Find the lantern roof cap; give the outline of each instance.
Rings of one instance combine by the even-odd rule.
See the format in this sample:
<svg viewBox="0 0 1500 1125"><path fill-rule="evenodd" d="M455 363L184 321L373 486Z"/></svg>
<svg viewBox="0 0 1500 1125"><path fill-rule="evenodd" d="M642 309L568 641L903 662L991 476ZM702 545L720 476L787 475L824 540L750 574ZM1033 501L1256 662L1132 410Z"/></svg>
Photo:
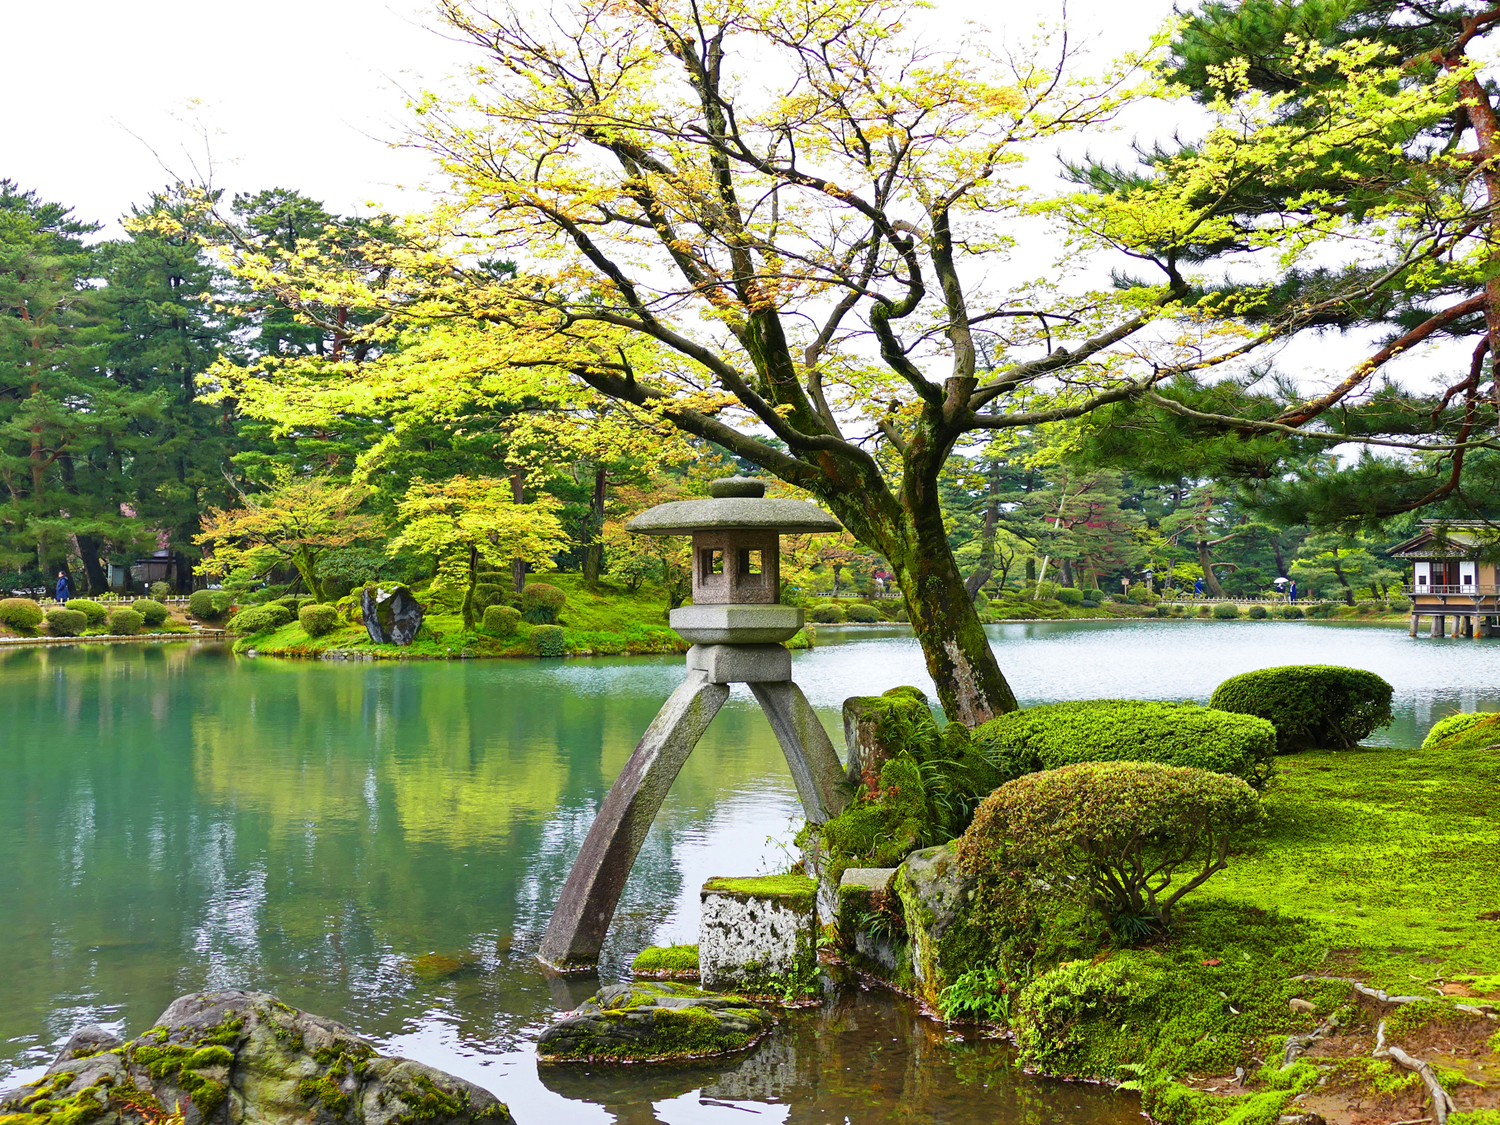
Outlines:
<svg viewBox="0 0 1500 1125"><path fill-rule="evenodd" d="M773 531L779 534L794 533L837 532L842 526L836 519L810 503L791 499L764 497L764 482L746 476L716 479L710 486L711 498L679 501L658 505L638 514L624 526L633 533L656 536L679 535L711 530L740 530Z"/></svg>

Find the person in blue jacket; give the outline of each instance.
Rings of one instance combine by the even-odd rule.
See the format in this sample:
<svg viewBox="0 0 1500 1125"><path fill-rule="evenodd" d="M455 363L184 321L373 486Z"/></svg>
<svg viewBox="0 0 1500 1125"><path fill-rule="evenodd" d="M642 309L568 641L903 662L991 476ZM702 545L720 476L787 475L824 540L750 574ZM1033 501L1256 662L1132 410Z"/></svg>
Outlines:
<svg viewBox="0 0 1500 1125"><path fill-rule="evenodd" d="M1298 595L1297 584L1294 578L1290 583L1288 590L1289 602L1295 604Z"/></svg>
<svg viewBox="0 0 1500 1125"><path fill-rule="evenodd" d="M65 604L71 595L70 585L65 571L59 571L55 591L55 598L57 602Z"/></svg>
<svg viewBox="0 0 1500 1125"><path fill-rule="evenodd" d="M1194 587L1193 588L1195 597L1201 597L1203 593L1204 585L1202 578L1198 578L1194 583Z"/></svg>

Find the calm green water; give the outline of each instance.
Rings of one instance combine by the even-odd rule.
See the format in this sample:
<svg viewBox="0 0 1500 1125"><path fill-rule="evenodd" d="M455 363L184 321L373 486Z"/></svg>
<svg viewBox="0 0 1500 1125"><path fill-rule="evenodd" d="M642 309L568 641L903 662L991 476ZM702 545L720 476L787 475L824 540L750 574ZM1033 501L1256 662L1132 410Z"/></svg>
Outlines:
<svg viewBox="0 0 1500 1125"><path fill-rule="evenodd" d="M180 644L21 649L0 655L0 1087L33 1075L73 1027L99 1021L135 1034L180 993L211 987L256 987L351 1025L389 1048L481 1082L509 1102L519 1121L691 1123L734 1120L1012 1122L1105 1125L1139 1119L1130 1098L1025 1078L995 1041L969 1041L915 1017L903 1001L846 988L819 1010L796 1014L752 1057L719 1067L590 1072L537 1067L528 1045L547 1017L597 986L547 977L529 957L597 803L682 669L679 657L556 662L350 664L238 659L217 647ZM1456 708L1500 706L1500 642L1410 639L1401 630L1274 623L1166 623L1019 625L991 629L1016 692L1026 701L1108 695L1204 699L1225 675L1273 663L1322 662L1366 666L1396 683L1401 714L1386 739L1413 746L1432 720ZM748 694L738 689L681 775L632 876L601 971L615 977L633 952L649 942L696 940L697 889L708 876L764 873L784 866L798 807L777 746ZM797 658L797 677L833 731L842 698L907 682L929 685L915 643L895 630L822 630L830 644ZM431 951L459 958L468 967L441 981L422 981L410 961Z"/></svg>

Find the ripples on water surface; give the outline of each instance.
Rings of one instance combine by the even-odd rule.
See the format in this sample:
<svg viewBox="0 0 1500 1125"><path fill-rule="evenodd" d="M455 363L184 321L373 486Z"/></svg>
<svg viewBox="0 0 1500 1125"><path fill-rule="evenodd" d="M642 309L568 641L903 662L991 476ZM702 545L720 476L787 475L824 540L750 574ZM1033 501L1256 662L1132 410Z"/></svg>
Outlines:
<svg viewBox="0 0 1500 1125"><path fill-rule="evenodd" d="M57 1039L83 1022L105 1022L137 1034L178 994L205 987L261 987L307 1009L343 1020L386 1046L486 1084L510 1103L520 1122L699 1122L760 1117L792 1122L916 1120L1104 1125L1138 1119L1129 1100L1085 1087L1033 1082L1009 1067L1003 1046L953 1037L887 996L851 992L820 1011L795 1014L748 1060L703 1069L538 1070L527 1045L549 1013L582 998L594 985L546 979L529 957L598 801L683 669L680 658L518 662L347 664L235 659L216 647L138 645L10 650L0 654L0 1081L6 1087L37 1072ZM1379 740L1414 746L1434 719L1453 710L1500 706L1500 642L1409 639L1401 629L1262 623L1002 625L990 629L1013 687L1024 702L1107 696L1204 700L1226 675L1272 664L1315 662L1365 666L1397 685L1398 720ZM769 872L785 865L798 807L777 746L747 692L739 687L678 779L629 883L601 970L618 976L631 953L650 942L696 940L697 888L711 875ZM903 631L823 629L826 646L797 657L795 673L832 732L843 698L908 682L930 688L917 646ZM424 983L410 961L434 951L465 964L455 976Z"/></svg>

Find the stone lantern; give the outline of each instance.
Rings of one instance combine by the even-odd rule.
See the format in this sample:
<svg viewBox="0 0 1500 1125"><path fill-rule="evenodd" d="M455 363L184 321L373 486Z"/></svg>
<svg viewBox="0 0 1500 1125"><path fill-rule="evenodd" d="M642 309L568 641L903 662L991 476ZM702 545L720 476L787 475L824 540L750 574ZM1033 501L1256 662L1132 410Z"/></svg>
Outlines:
<svg viewBox="0 0 1500 1125"><path fill-rule="evenodd" d="M783 533L836 532L842 525L813 505L791 499L766 499L762 481L737 476L712 482L709 499L672 502L646 510L625 526L634 533L657 536L691 535L693 604L670 611L670 626L689 643L686 680L667 700L610 790L572 868L541 945L540 959L561 970L589 970L594 966L625 883L650 826L675 777L736 682L747 684L765 713L784 752L808 820L819 824L842 810L849 800L839 759L819 719L792 678L790 653L780 642L790 639L803 625L802 609L780 604L779 546Z"/></svg>

